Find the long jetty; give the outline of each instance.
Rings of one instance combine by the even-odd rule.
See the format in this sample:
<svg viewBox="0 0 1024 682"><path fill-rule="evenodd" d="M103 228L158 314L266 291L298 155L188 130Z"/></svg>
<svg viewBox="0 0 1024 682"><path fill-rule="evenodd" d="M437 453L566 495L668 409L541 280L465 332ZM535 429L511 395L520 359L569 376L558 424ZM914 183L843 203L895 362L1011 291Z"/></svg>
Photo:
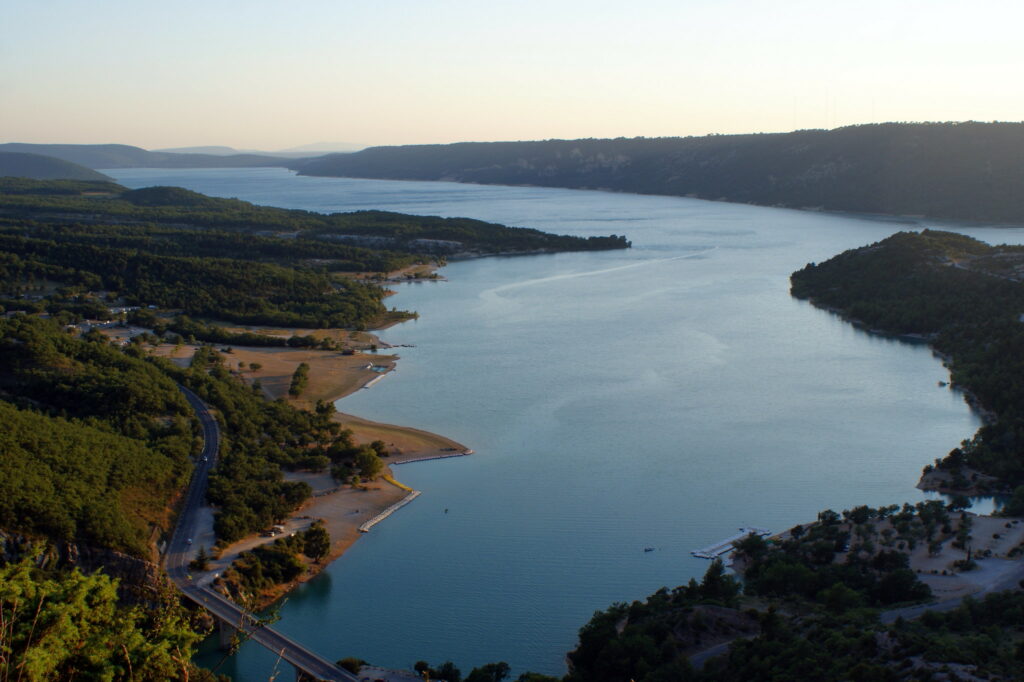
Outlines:
<svg viewBox="0 0 1024 682"><path fill-rule="evenodd" d="M380 373L375 377L362 386L363 389L368 389L380 381L394 370L390 370Z"/></svg>
<svg viewBox="0 0 1024 682"><path fill-rule="evenodd" d="M408 459L403 461L390 463L391 466L397 466L403 464L437 460L449 458L469 456L476 453L471 449L467 449L463 451L436 455L427 456L419 458Z"/></svg>
<svg viewBox="0 0 1024 682"><path fill-rule="evenodd" d="M755 527L739 527L739 533L704 548L692 551L692 555L699 558L714 559L732 551L736 542L752 534L762 537L768 536L772 533L766 529Z"/></svg>
<svg viewBox="0 0 1024 682"><path fill-rule="evenodd" d="M394 513L421 495L420 491L413 490L398 502L392 505L379 514L363 524L358 528L359 532L366 533L374 526L387 518Z"/></svg>

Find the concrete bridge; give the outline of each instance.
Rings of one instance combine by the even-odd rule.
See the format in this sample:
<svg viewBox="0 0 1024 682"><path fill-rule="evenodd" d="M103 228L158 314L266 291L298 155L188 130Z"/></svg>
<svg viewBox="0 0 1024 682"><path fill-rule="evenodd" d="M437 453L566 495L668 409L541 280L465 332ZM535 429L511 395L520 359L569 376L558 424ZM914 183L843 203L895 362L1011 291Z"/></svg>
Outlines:
<svg viewBox="0 0 1024 682"><path fill-rule="evenodd" d="M194 470L178 521L164 557L165 570L172 581L185 596L211 613L218 622L222 647L227 648L240 629L249 638L269 649L296 668L296 681L358 682L358 677L316 654L299 643L268 626L260 624L255 616L214 590L199 585L192 580L188 566L191 555L190 538L194 537L198 513L204 504L209 472L216 464L220 438L219 426L208 408L198 396L187 388L180 387L201 421L204 438L203 452Z"/></svg>

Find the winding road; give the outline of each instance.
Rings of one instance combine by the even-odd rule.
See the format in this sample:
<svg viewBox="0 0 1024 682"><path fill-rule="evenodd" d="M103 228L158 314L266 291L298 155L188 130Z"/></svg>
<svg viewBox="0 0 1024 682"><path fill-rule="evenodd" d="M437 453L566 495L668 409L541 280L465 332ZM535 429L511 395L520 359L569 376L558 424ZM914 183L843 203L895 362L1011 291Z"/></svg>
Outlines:
<svg viewBox="0 0 1024 682"><path fill-rule="evenodd" d="M204 504L209 472L216 464L220 438L219 426L206 405L195 393L184 387L180 387L199 418L203 429L204 447L194 470L178 520L164 557L165 570L172 581L183 594L198 605L206 609L220 621L245 632L247 636L278 655L293 666L307 679L329 681L358 682L359 678L268 626L260 624L253 615L219 593L194 583L188 567L191 553L191 540L197 526L198 513Z"/></svg>

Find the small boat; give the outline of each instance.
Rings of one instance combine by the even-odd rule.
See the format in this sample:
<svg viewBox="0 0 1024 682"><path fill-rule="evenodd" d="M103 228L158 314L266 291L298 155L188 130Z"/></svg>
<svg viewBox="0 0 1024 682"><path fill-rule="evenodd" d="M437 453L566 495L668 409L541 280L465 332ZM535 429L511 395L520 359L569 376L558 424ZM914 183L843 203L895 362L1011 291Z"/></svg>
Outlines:
<svg viewBox="0 0 1024 682"><path fill-rule="evenodd" d="M645 547L643 551L645 552L645 553L654 551L655 548L651 547Z"/></svg>

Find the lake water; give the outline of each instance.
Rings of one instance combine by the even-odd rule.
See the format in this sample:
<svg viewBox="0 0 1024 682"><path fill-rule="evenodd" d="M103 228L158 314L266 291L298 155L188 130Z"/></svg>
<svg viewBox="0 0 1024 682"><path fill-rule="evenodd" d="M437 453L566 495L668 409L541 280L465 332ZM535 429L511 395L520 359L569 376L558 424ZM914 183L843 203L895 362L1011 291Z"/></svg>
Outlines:
<svg viewBox="0 0 1024 682"><path fill-rule="evenodd" d="M476 456L404 465L395 474L425 494L369 533L319 577L290 594L278 627L331 659L355 655L379 665L410 668L416 660L453 660L465 671L487 661L506 660L516 672L564 673L564 656L593 611L701 576L708 564L689 553L753 524L777 531L814 519L821 509L920 501L925 496L914 488L922 466L945 454L980 425L959 394L936 386L949 375L926 347L869 335L789 295L788 275L802 265L925 223L878 220L676 198L553 189L300 177L279 169L167 171L134 169L106 171L127 186L179 185L209 194L326 212L375 208L421 214L470 217L576 235L623 233L634 243L631 250L485 259L453 263L442 271L449 281L403 285L388 304L420 312L420 318L381 333L386 342L407 344L396 372L337 404L343 412L443 433L476 450ZM275 657L249 644L220 670L242 680L267 680ZM985 241L1022 241L1021 229L956 227Z"/></svg>

